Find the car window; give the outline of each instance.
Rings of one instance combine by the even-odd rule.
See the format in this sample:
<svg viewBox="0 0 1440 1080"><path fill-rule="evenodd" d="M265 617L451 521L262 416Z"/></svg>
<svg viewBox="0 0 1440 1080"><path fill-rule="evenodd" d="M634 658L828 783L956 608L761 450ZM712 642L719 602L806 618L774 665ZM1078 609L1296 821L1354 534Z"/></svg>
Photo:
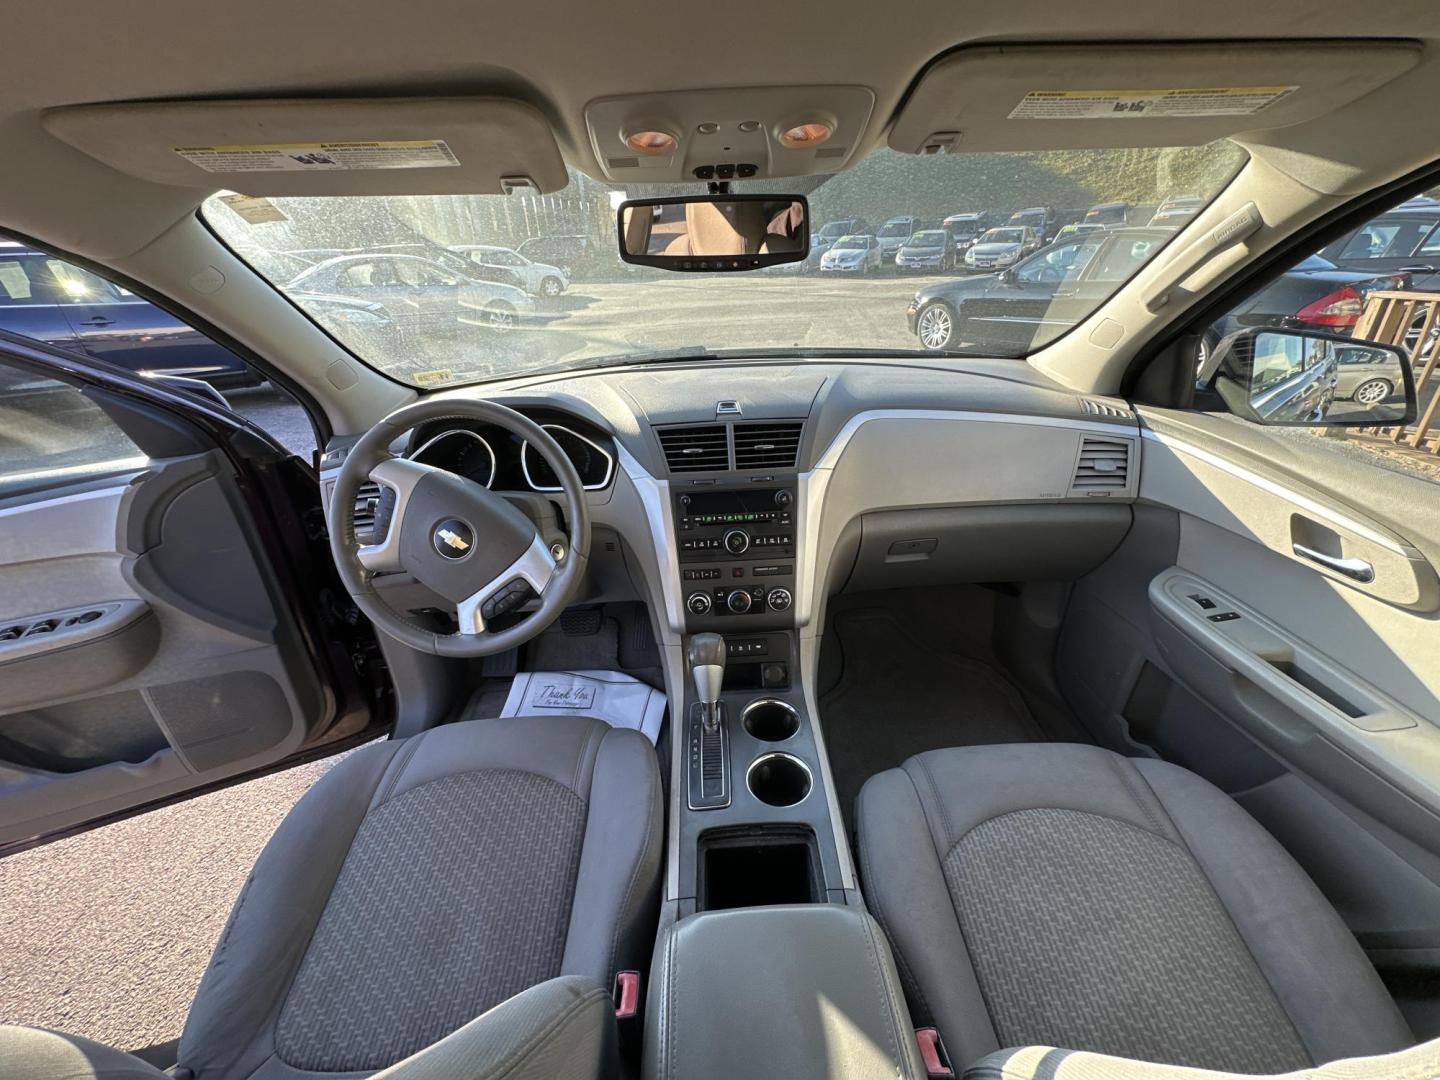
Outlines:
<svg viewBox="0 0 1440 1080"><path fill-rule="evenodd" d="M46 276L47 272L42 261L34 257L0 257L0 304L15 305L58 302L57 285Z"/></svg>
<svg viewBox="0 0 1440 1080"><path fill-rule="evenodd" d="M70 303L118 303L138 300L133 294L84 269L54 258L49 258L45 260L45 268L58 285L58 294L62 301Z"/></svg>
<svg viewBox="0 0 1440 1080"><path fill-rule="evenodd" d="M1341 253L1341 258L1348 259L1381 258L1403 258L1413 253L1423 238L1436 226L1436 218L1417 218L1372 222L1361 228L1347 243Z"/></svg>
<svg viewBox="0 0 1440 1080"><path fill-rule="evenodd" d="M1151 257L1163 242L1163 237L1136 237L1117 235L1102 244L1098 259L1091 264L1086 276L1091 282L1117 282L1126 280Z"/></svg>
<svg viewBox="0 0 1440 1080"><path fill-rule="evenodd" d="M1203 330L1197 370L1206 375L1205 364L1228 337L1244 330L1284 327L1396 346L1404 350L1420 403L1416 419L1404 427L1329 426L1320 441L1328 450L1384 468L1440 482L1440 407L1433 407L1440 388L1440 296L1430 274L1410 269L1378 270L1353 263L1348 268L1310 254L1294 260L1284 272L1267 282ZM1404 385L1392 364L1376 364L1373 350L1341 347L1334 351L1336 373L1324 406L1326 418L1357 421L1378 409L1392 409L1404 400ZM1431 214L1404 220L1387 210L1356 231L1342 247L1342 252L1409 249L1415 237L1436 224ZM1292 344L1290 353L1257 354L1252 361L1257 384L1284 383L1285 373L1310 369L1314 360ZM1278 436L1317 441L1316 429L1273 429ZM1272 335L1266 338L1276 350L1279 339Z"/></svg>
<svg viewBox="0 0 1440 1080"><path fill-rule="evenodd" d="M1094 250L1094 245L1087 245L1077 242L1055 245L1033 256L1015 269L1015 277L1019 280L1030 282L1059 282L1078 273Z"/></svg>
<svg viewBox="0 0 1440 1080"><path fill-rule="evenodd" d="M341 289L360 289L377 287L382 283L377 268L380 262L363 262L352 264L341 269L335 278L336 286Z"/></svg>
<svg viewBox="0 0 1440 1080"><path fill-rule="evenodd" d="M91 400L73 386L26 371L0 359L0 498L62 482L137 470L149 460L125 433Z"/></svg>
<svg viewBox="0 0 1440 1080"><path fill-rule="evenodd" d="M1076 221L1087 207L1117 204L1151 208L1177 192L1195 192L1208 205L1247 160L1243 147L1223 141L1202 146L915 155L879 148L851 167L805 185L814 236L866 236L845 259L868 262L866 268L817 290L820 269L835 269L840 256L823 261L824 247L795 267L754 274L674 274L621 261L615 233L616 207L625 198L694 195L694 183L619 185L571 170L561 191L503 195L278 197L266 200L275 212L247 220L220 196L207 200L200 211L215 233L279 289L292 295L305 287L307 278L281 275L272 256L345 251L366 261L400 237L433 251L484 247L523 252L568 270L565 302L542 297L516 314L518 334L499 333L482 320L451 327L436 319L390 336L342 329L333 332L360 360L395 379L426 388L484 381L525 371L614 364L675 349L753 349L801 355L852 349L918 360L938 349L955 354L1021 359L1067 332L1120 286L1139 261L1128 260L1082 301L1073 297L1042 320L991 319L941 346L927 346L906 315L916 282L874 272L877 260L885 267L913 231L936 229L955 215L985 213L984 223L1002 225L1018 214L1008 234L986 237L1029 253L1047 237L1051 222ZM326 291L346 295L353 288L326 273ZM1168 232L1148 248L1148 258L1184 229ZM1000 247L981 256L1008 264L1011 254ZM652 316L661 295L671 317L658 321ZM972 269L1002 269L971 259ZM541 244L563 243L564 256Z"/></svg>

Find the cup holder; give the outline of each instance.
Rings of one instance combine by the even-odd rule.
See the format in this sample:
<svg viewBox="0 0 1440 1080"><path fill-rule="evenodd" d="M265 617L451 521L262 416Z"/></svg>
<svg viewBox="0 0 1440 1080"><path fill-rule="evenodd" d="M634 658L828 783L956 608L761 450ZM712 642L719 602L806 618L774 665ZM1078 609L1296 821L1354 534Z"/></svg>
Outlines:
<svg viewBox="0 0 1440 1080"><path fill-rule="evenodd" d="M796 709L784 702L770 697L754 700L744 708L742 715L742 724L746 732L759 741L780 742L789 739L798 732L800 724Z"/></svg>
<svg viewBox="0 0 1440 1080"><path fill-rule="evenodd" d="M750 764L746 774L747 787L755 798L769 806L786 807L797 805L807 798L813 786L810 770L799 758L783 752L771 752L758 757Z"/></svg>

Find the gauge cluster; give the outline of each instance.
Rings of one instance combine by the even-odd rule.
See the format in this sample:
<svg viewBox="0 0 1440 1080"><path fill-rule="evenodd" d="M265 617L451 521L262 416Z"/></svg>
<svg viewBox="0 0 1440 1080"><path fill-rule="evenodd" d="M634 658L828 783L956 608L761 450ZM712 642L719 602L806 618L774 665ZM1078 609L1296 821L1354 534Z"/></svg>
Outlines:
<svg viewBox="0 0 1440 1080"><path fill-rule="evenodd" d="M561 486L557 475L539 451L518 436L502 428L491 425L444 421L419 428L414 432L406 456L421 463L437 467L497 491L560 491ZM552 436L575 467L586 490L606 489L613 478L616 457L612 439L592 425L565 414L546 413L527 414Z"/></svg>

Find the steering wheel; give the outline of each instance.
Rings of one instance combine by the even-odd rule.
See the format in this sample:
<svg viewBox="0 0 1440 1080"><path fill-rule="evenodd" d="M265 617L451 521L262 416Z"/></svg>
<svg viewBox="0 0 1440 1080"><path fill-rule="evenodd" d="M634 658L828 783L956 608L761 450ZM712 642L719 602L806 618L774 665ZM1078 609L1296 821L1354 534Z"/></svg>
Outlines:
<svg viewBox="0 0 1440 1080"><path fill-rule="evenodd" d="M383 631L412 648L442 656L481 657L505 651L536 636L559 615L576 595L589 556L590 522L582 482L571 461L542 426L506 406L487 400L446 399L410 404L380 421L356 443L341 467L332 496L331 549L345 587L361 610ZM476 421L501 427L525 440L551 467L561 483L569 541L554 551L534 522L502 496L473 481L438 468L390 454L388 447L398 438L423 423L445 419ZM393 609L377 593L372 578L383 572L406 572L454 606L459 631L443 635L423 628ZM394 507L384 537L374 544L358 545L354 527L354 508L360 485L367 478L394 492ZM498 632L490 627L497 618L523 606L533 589L541 605L522 622Z"/></svg>

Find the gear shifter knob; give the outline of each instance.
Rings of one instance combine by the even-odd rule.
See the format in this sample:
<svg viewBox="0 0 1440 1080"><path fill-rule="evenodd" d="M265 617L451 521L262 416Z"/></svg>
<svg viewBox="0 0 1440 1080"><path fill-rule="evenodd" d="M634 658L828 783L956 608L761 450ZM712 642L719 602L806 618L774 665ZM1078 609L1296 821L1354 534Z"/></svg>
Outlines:
<svg viewBox="0 0 1440 1080"><path fill-rule="evenodd" d="M704 708L706 726L712 729L718 722L717 704L719 700L726 661L726 651L724 639L721 635L713 633L702 633L690 637L687 655L697 695Z"/></svg>

